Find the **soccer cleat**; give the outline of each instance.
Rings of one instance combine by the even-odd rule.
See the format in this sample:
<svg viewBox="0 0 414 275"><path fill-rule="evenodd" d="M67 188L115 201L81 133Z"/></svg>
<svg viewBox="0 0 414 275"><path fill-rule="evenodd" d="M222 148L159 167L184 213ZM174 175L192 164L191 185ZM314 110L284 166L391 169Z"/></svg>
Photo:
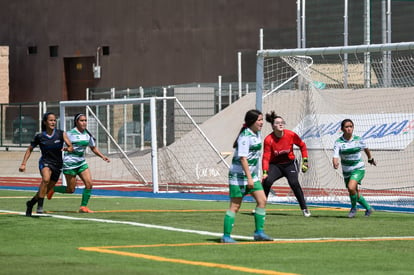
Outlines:
<svg viewBox="0 0 414 275"><path fill-rule="evenodd" d="M302 210L304 217L310 217L311 216L311 212L307 209L304 209Z"/></svg>
<svg viewBox="0 0 414 275"><path fill-rule="evenodd" d="M39 207L38 205L36 213L39 214L43 214L44 212L43 207Z"/></svg>
<svg viewBox="0 0 414 275"><path fill-rule="evenodd" d="M53 187L47 194L47 199L50 200L51 200L54 193Z"/></svg>
<svg viewBox="0 0 414 275"><path fill-rule="evenodd" d="M232 238L230 236L226 236L223 235L222 239L221 237L221 243L236 243L236 241Z"/></svg>
<svg viewBox="0 0 414 275"><path fill-rule="evenodd" d="M89 208L85 206L81 206L79 210L79 213L93 213L95 212L89 209Z"/></svg>
<svg viewBox="0 0 414 275"><path fill-rule="evenodd" d="M257 241L273 241L273 238L272 238L268 236L263 232L258 232L260 233L255 233L254 236L254 240Z"/></svg>
<svg viewBox="0 0 414 275"><path fill-rule="evenodd" d="M369 217L373 212L374 210L371 206L371 208L366 210L365 213L365 217Z"/></svg>
<svg viewBox="0 0 414 275"><path fill-rule="evenodd" d="M33 206L30 201L28 201L26 202L26 206L27 206L25 215L29 217L33 216L32 215L32 210Z"/></svg>
<svg viewBox="0 0 414 275"><path fill-rule="evenodd" d="M350 212L348 214L348 218L354 218L357 212L357 208L355 207L353 208L351 208Z"/></svg>

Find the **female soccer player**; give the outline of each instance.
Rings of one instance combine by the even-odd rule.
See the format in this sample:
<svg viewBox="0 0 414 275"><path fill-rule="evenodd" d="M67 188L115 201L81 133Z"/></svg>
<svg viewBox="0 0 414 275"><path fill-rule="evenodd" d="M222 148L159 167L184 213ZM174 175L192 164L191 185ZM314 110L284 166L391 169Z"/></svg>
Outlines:
<svg viewBox="0 0 414 275"><path fill-rule="evenodd" d="M81 213L92 213L94 212L87 207L91 194L92 186L92 180L90 170L84 156L86 148L89 146L94 154L100 157L106 162L110 162L110 160L100 152L96 146L95 139L86 128L87 126L87 120L84 114L78 113L74 118L74 128L67 132L68 136L74 147L73 152L65 152L63 160L63 171L68 186L55 186L48 194L48 199L52 198L54 192L65 193L72 193L75 191L76 183L76 177L78 174L85 186L83 191L81 203L79 211Z"/></svg>
<svg viewBox="0 0 414 275"><path fill-rule="evenodd" d="M266 136L264 143L264 149L262 162L263 174L263 187L267 198L274 182L282 177L286 177L289 185L293 191L302 211L303 215L310 218L311 214L307 207L303 192L298 179L299 168L293 150L293 145L300 147L302 158L302 164L301 169L304 174L308 169L308 154L306 145L298 135L294 132L285 128L285 120L280 116L276 115L274 111L270 113L266 114L266 121L272 125L273 132Z"/></svg>
<svg viewBox="0 0 414 275"><path fill-rule="evenodd" d="M37 146L39 146L41 151L41 156L39 160L39 169L42 179L37 192L31 200L26 202L26 216L31 216L33 207L37 202L37 213L42 214L43 210L44 198L48 191L51 190L59 179L62 168L62 151L72 151L73 149L72 145L65 132L56 128L56 114L48 112L43 115L42 121L41 132L36 134L27 149L22 162L19 168L20 173L26 171L26 164L33 150ZM65 142L68 147L63 147Z"/></svg>
<svg viewBox="0 0 414 275"><path fill-rule="evenodd" d="M235 221L235 215L239 211L244 196L250 194L253 196L257 203L255 211L255 224L254 241L272 241L273 239L266 235L264 232L266 198L259 177L259 163L261 155L262 144L260 131L263 125L263 116L261 112L257 110L249 110L245 115L244 119L245 123L241 129L238 136L233 145L235 149L229 173L229 184L230 206L225 215L224 222L224 233L221 239L221 243L232 243L237 242L231 236L232 229Z"/></svg>
<svg viewBox="0 0 414 275"><path fill-rule="evenodd" d="M344 180L350 196L351 204L351 209L348 215L349 218L354 218L357 212L357 208L356 206L357 202L363 206L366 210L364 216L368 217L372 214L373 209L366 201L362 195L358 191L358 184L360 184L365 174L365 166L361 152L363 149L368 158L368 162L372 165L376 166L376 161L372 158L370 150L367 147L363 139L357 136L353 135L354 125L353 121L350 119L344 119L341 123L341 128L343 135L335 141L334 145L333 160L332 160L334 169L339 168L339 158L341 163Z"/></svg>

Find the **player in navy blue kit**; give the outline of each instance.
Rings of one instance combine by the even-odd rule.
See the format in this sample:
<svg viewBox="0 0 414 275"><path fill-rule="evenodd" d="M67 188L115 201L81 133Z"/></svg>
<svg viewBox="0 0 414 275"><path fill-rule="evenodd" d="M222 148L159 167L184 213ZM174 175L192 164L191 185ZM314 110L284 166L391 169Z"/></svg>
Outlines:
<svg viewBox="0 0 414 275"><path fill-rule="evenodd" d="M19 168L20 173L26 171L26 164L33 150L38 145L41 151L41 156L39 160L39 168L42 179L38 191L32 199L26 202L26 216L31 216L33 207L36 203L38 204L37 213L42 214L43 212L43 208L44 198L48 191L53 188L56 183L59 179L63 164L62 157L62 151L73 151L73 147L65 132L56 128L56 114L48 112L43 115L42 122L42 132L36 134L27 149L20 167ZM65 142L67 147L64 147Z"/></svg>

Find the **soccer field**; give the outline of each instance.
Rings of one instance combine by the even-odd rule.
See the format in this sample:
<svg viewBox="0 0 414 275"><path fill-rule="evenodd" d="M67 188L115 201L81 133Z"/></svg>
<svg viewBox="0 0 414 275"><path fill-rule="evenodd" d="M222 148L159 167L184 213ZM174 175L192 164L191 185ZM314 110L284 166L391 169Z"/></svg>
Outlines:
<svg viewBox="0 0 414 275"><path fill-rule="evenodd" d="M228 205L228 201L143 198L115 196L92 196L89 207L96 213L84 214L76 212L80 202L80 195L56 194L51 201L45 200L46 215L24 216L25 202L33 195L33 191L0 190L0 195L0 274L195 274L408 274L412 274L414 270L412 263L414 256L414 216L410 214L377 211L370 218L365 218L361 210L355 219L346 218L348 209L317 207L311 208L312 217L304 218L297 205L268 205L265 231L276 240L272 242L254 242L252 238L254 229L253 217L250 213L254 203L247 202L242 205L242 211L237 215L233 235L238 244L223 244L219 242L222 233L224 213Z"/></svg>

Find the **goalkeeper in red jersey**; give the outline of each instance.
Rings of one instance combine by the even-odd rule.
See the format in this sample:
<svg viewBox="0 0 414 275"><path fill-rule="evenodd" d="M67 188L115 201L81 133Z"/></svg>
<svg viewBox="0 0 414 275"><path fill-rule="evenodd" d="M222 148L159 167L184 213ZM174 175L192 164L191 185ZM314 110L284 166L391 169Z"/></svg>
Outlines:
<svg viewBox="0 0 414 275"><path fill-rule="evenodd" d="M266 121L272 125L273 132L266 136L264 140L264 147L262 163L263 175L263 179L262 184L267 198L274 182L285 176L290 187L293 191L298 202L305 217L310 217L311 214L307 207L303 192L298 179L299 167L294 154L293 145L297 146L301 149L302 161L301 169L304 174L308 169L308 154L306 145L300 137L294 132L285 128L285 120L280 116L276 115L274 111L270 113L266 114Z"/></svg>

